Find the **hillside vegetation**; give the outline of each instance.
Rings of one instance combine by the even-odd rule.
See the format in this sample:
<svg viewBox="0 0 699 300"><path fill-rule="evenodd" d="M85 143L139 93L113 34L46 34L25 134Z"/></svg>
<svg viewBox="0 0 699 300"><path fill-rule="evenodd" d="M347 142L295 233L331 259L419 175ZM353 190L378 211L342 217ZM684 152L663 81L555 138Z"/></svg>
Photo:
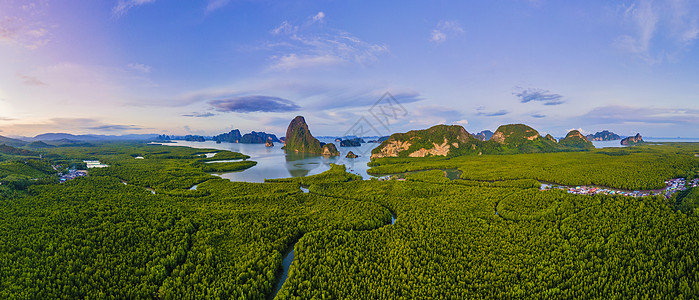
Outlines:
<svg viewBox="0 0 699 300"><path fill-rule="evenodd" d="M475 137L469 133L462 127L458 125L437 125L427 129L394 134L372 151L371 159L391 157L418 157L441 156L451 157L465 155L507 154L528 153L542 153L572 151L582 151L594 148L590 142L576 130L570 132L566 138L559 143L550 135L543 137L535 129L523 124L511 124L500 126L488 141L484 141Z"/></svg>

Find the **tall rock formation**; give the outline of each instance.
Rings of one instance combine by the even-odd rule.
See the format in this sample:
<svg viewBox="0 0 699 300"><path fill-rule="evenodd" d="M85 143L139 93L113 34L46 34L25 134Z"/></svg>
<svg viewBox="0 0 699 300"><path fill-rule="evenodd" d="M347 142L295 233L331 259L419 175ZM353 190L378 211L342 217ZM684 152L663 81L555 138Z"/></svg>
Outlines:
<svg viewBox="0 0 699 300"><path fill-rule="evenodd" d="M284 149L288 151L312 153L335 156L340 154L333 143L327 144L322 143L313 137L303 116L296 116L290 123L286 132Z"/></svg>
<svg viewBox="0 0 699 300"><path fill-rule="evenodd" d="M214 136L212 139L218 143L223 142L235 143L239 143L242 137L240 131L237 129L233 130L232 129L229 133L225 133Z"/></svg>

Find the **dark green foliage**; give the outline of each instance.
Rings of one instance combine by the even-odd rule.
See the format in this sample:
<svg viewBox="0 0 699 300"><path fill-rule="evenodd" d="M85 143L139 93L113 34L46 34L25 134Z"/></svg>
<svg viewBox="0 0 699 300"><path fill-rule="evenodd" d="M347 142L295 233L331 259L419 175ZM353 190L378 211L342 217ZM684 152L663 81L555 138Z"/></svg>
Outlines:
<svg viewBox="0 0 699 300"><path fill-rule="evenodd" d="M278 297L284 299L332 298L337 299L507 299L669 298L693 298L699 295L697 255L699 251L699 218L674 213L662 197L639 198L598 196L593 197L572 195L559 191L541 191L529 189L460 187L456 185L439 183L361 181L341 185L323 184L310 188L315 193L380 203L397 213L398 219L394 225L371 231L352 232L336 231L320 231L305 235L295 247L295 260L290 271L290 277Z"/></svg>
<svg viewBox="0 0 699 300"><path fill-rule="evenodd" d="M266 179L265 182L279 182L296 183L305 186L309 186L313 184L326 183L332 182L337 183L353 181L358 180L362 180L361 176L355 174L347 173L344 165L331 164L331 169L321 174L309 176L301 177L286 178L276 179Z"/></svg>
<svg viewBox="0 0 699 300"><path fill-rule="evenodd" d="M48 144L42 141L35 141L26 145L27 148L34 149L52 148L57 146Z"/></svg>
<svg viewBox="0 0 699 300"><path fill-rule="evenodd" d="M641 179L615 174L617 185L651 184L658 177L681 172L696 172L696 145L641 146L620 156L588 152L493 156L473 163L474 158L413 159L416 166L458 166L467 180L448 180L441 169L408 174L405 181L360 180L337 165L321 175L259 183L231 182L205 173L201 155L212 150L116 143L89 148L53 148L46 151L63 159L97 159L111 166L90 172L90 176L60 184L32 185L22 194L0 185L0 191L8 191L14 198L0 192L0 299L266 299L273 293L285 250L295 244L295 256L288 279L276 299L654 299L693 299L699 297L699 214L674 213L673 204L661 197L579 196L557 190L538 191L534 178L547 172L562 176L565 180L606 179L581 161L610 165L599 172L610 172L614 167L643 175ZM3 170L8 174L42 175L48 163L15 161ZM411 164L401 157L395 165L386 160L375 161L377 168ZM299 184L310 186L310 193L301 193ZM398 217L394 225L389 225L392 213ZM155 187L155 195L144 187ZM693 190L679 200L686 201Z"/></svg>
<svg viewBox="0 0 699 300"><path fill-rule="evenodd" d="M230 172L243 170L252 167L256 165L256 162L252 161L241 161L239 162L222 162L212 163L196 164L203 172L211 173Z"/></svg>
<svg viewBox="0 0 699 300"><path fill-rule="evenodd" d="M21 140L9 138L2 136L0 136L0 144L3 144L8 145L14 147L21 147L26 145L28 143L26 142Z"/></svg>
<svg viewBox="0 0 699 300"><path fill-rule="evenodd" d="M0 146L0 153L9 155L26 156L39 156L39 153L32 151L24 149L21 149L10 146L3 144L1 145Z"/></svg>
<svg viewBox="0 0 699 300"><path fill-rule="evenodd" d="M245 155L240 153L228 151L219 151L221 152L217 152L213 157L205 158L204 158L200 161L212 161L227 160L231 160L246 159L251 158L247 155Z"/></svg>
<svg viewBox="0 0 699 300"><path fill-rule="evenodd" d="M672 197L675 203L676 209L681 211L685 213L696 213L696 209L699 208L699 187L694 187L677 193Z"/></svg>
<svg viewBox="0 0 699 300"><path fill-rule="evenodd" d="M420 170L457 168L462 172L461 179L488 181L519 179L527 178L569 185L597 185L623 189L636 190L657 189L666 187L664 181L670 178L685 177L688 170L699 169L699 159L693 156L698 144L689 144L682 146L651 146L636 147L632 150L626 148L595 150L584 152L540 153L531 154L464 156L450 158L383 158L373 160L368 172L374 174L389 174Z"/></svg>

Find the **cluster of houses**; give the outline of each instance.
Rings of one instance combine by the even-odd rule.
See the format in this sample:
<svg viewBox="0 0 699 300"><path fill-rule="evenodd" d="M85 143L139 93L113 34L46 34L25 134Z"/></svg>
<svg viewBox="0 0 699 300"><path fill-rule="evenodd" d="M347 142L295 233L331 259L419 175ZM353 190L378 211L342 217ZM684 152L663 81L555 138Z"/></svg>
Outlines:
<svg viewBox="0 0 699 300"><path fill-rule="evenodd" d="M699 179L693 179L688 181L683 178L677 178L665 181L666 185L665 189L658 190L638 191L626 191L600 187L588 186L578 186L574 187L570 186L552 185L546 184L542 185L542 189L546 190L551 189L560 189L565 190L569 193L583 195L594 195L598 194L611 195L621 195L625 196L638 197L662 195L669 198L676 192L685 190L689 188L699 186Z"/></svg>
<svg viewBox="0 0 699 300"><path fill-rule="evenodd" d="M74 179L78 177L87 176L87 171L85 170L81 170L69 169L66 174L62 173L59 173L59 179L61 183Z"/></svg>
<svg viewBox="0 0 699 300"><path fill-rule="evenodd" d="M59 179L61 183L80 177L87 176L89 171L83 170L69 169L66 173L58 173ZM101 168L108 167L108 165L100 163L99 161L94 160L84 160L83 162L85 163L87 168ZM54 170L58 170L62 167L60 165L52 166Z"/></svg>

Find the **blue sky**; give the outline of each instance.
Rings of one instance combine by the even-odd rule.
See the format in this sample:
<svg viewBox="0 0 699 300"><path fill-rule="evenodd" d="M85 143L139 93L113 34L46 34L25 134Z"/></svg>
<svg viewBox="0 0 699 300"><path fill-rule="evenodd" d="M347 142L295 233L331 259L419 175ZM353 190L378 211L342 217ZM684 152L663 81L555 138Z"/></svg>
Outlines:
<svg viewBox="0 0 699 300"><path fill-rule="evenodd" d="M424 128L438 124L460 124L473 133L486 129L495 130L499 124L524 123L553 136L563 136L571 128L590 133L607 129L626 135L699 137L699 1L679 0L609 1L402 1L398 2L318 1L167 1L163 0L71 1L29 1L5 0L0 3L0 115L0 136L31 136L46 132L125 134L131 133L218 134L235 128L283 134L292 117L304 114L314 135L342 135L361 119L375 128L378 134ZM406 112L379 127L369 108L389 91Z"/></svg>

